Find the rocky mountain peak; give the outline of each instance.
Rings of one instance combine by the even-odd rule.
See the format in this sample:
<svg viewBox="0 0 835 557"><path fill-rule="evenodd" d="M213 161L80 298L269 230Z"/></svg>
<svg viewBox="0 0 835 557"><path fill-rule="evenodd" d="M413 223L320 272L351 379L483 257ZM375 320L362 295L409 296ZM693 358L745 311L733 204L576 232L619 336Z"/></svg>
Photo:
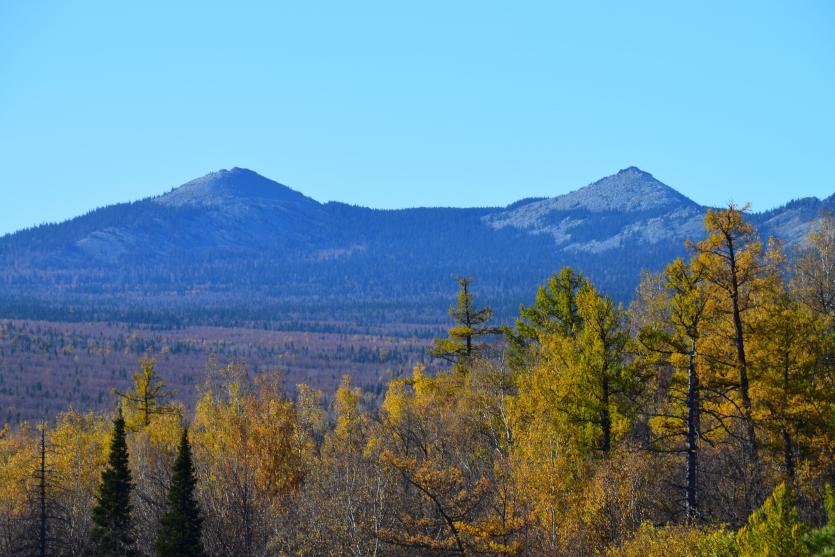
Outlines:
<svg viewBox="0 0 835 557"><path fill-rule="evenodd" d="M188 182L153 200L158 204L176 207L186 206L219 208L224 206L249 205L263 205L267 206L278 205L319 205L315 201L292 189L248 169L235 167L229 170L219 170Z"/></svg>
<svg viewBox="0 0 835 557"><path fill-rule="evenodd" d="M695 207L697 204L672 188L657 180L653 175L631 165L610 176L601 179L575 191L541 202L551 210L564 211L615 212L634 213L691 206Z"/></svg>
<svg viewBox="0 0 835 557"><path fill-rule="evenodd" d="M629 243L652 245L664 241L673 241L677 238L698 235L704 208L637 167L632 166L567 194L514 206L484 217L484 222L496 229L513 228L552 236L558 246L570 251L590 253L599 253L620 248Z"/></svg>

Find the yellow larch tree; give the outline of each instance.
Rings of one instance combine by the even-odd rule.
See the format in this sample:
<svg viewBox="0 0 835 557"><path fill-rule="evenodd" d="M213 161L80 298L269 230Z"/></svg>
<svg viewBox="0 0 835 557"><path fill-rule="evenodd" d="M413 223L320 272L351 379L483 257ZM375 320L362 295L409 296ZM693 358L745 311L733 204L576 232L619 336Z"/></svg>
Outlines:
<svg viewBox="0 0 835 557"><path fill-rule="evenodd" d="M516 553L522 548L516 534L522 524L521 518L503 508L506 501L497 494L493 452L485 445L488 441L470 418L468 397L463 394L467 384L463 374L442 372L433 377L417 366L410 379L392 380L383 405L383 432L380 460L398 479L395 506L396 512L394 525L380 529L380 537L389 544L428 554L455 555L499 555Z"/></svg>

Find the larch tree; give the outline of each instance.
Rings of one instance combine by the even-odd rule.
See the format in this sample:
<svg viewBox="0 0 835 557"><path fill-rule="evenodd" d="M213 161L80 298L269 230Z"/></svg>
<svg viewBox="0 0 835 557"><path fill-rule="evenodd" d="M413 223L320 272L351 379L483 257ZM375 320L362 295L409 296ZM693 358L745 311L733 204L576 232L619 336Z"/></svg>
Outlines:
<svg viewBox="0 0 835 557"><path fill-rule="evenodd" d="M804 557L809 555L808 549L803 541L804 528L798 519L797 510L792 499L790 491L785 484L781 483L775 489L762 506L750 516L745 526L739 530L736 536L737 550L739 557Z"/></svg>
<svg viewBox="0 0 835 557"><path fill-rule="evenodd" d="M753 337L752 351L757 357L757 372L759 379L755 387L758 401L757 410L759 421L771 436L771 445L782 453L782 464L789 486L794 486L799 458L813 450L815 439L825 435L831 430L829 406L833 395L833 374L822 349L827 343L826 324L817 314L791 298L789 292L785 292L773 301L757 309L755 325L758 334Z"/></svg>
<svg viewBox="0 0 835 557"><path fill-rule="evenodd" d="M473 279L465 277L458 277L459 289L456 305L450 307L449 314L456 324L448 331L448 338L435 340L429 351L432 356L443 359L453 364L456 370L463 371L472 363L474 357L485 349L487 345L478 341L482 337L499 334L501 329L488 325L493 316L493 310L489 307L477 309L474 302L474 297L470 289Z"/></svg>
<svg viewBox="0 0 835 557"><path fill-rule="evenodd" d="M138 555L131 516L131 493L133 485L128 464L128 450L126 442L125 420L120 409L115 420L110 445L108 463L102 474L96 505L93 510L92 553L98 557L132 557Z"/></svg>
<svg viewBox="0 0 835 557"><path fill-rule="evenodd" d="M609 504L605 496L590 506L587 501L589 483L599 468L607 465L619 441L631 430L640 383L636 368L628 362L626 351L629 338L625 312L609 297L600 295L590 283L584 283L576 292L576 327L567 328L559 327L543 335L532 366L517 375L518 393L512 404L514 474L530 503L544 547L550 554L569 551L568 543L586 544L598 535L590 531L603 529L602 525L590 524L590 507L601 509Z"/></svg>
<svg viewBox="0 0 835 557"><path fill-rule="evenodd" d="M684 491L685 515L689 522L699 518L699 464L703 432L703 417L709 385L704 385L704 366L700 343L708 316L707 307L708 303L703 277L700 271L680 258L666 267L661 278L662 288L660 292L650 291L653 299L641 301L645 304L659 306L638 333L639 346L647 360L670 370L670 376L664 380L664 398L650 420L656 435L653 441L661 445L663 450L686 454Z"/></svg>
<svg viewBox="0 0 835 557"><path fill-rule="evenodd" d="M166 389L164 382L155 371L156 361L151 358L145 358L140 361L141 371L134 371L133 376L134 385L130 391L122 392L114 389L115 393L124 401L132 428L141 429L150 425L153 416L173 412L174 408L167 404L167 400L174 392Z"/></svg>
<svg viewBox="0 0 835 557"><path fill-rule="evenodd" d="M539 346L547 336L556 334L571 335L581 326L577 305L577 293L587 282L584 276L565 266L560 272L552 275L538 288L534 303L529 306L521 306L519 316L516 320L514 328L505 327L503 331L508 344L511 365L515 368L521 368L529 366L534 355L530 353L531 349Z"/></svg>
<svg viewBox="0 0 835 557"><path fill-rule="evenodd" d="M759 292L773 275L763 254L763 247L752 224L745 220L744 214L748 207L739 208L732 204L725 210L708 210L705 219L706 239L697 243L687 242L695 255L694 263L708 284L712 303L711 310L725 316L725 320L716 321L729 342L715 344L721 351L728 345L732 346L732 358L736 372L735 385L739 395L739 405L746 443L745 453L756 474L760 467L759 452L751 393L751 381L748 349L750 329L749 314L755 304ZM716 356L716 362L724 359Z"/></svg>
<svg viewBox="0 0 835 557"><path fill-rule="evenodd" d="M799 250L794 268L792 289L797 293L799 300L816 313L830 317L835 316L835 218L830 213L822 216L818 226L807 235L805 246Z"/></svg>
<svg viewBox="0 0 835 557"><path fill-rule="evenodd" d="M569 343L561 343L562 350L560 357L565 366L561 373L564 396L562 407L572 421L587 432L587 442L589 446L605 455L611 450L615 438L623 432L627 421L626 413L632 402L630 395L640 386L633 374L633 370L625 361L629 332L626 326L626 312L609 297L599 294L591 284L586 284L577 294L578 316L583 326L573 335L568 337Z"/></svg>

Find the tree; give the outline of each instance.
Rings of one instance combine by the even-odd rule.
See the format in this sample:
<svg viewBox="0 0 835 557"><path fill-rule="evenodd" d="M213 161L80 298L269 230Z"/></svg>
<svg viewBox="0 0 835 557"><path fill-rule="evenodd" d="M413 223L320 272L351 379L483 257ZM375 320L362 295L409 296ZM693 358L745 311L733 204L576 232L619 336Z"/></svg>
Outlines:
<svg viewBox="0 0 835 557"><path fill-rule="evenodd" d="M486 325L492 319L493 311L489 306L477 310L474 305L474 296L470 293L471 278L459 277L457 281L459 286L456 305L450 308L449 314L456 323L449 331L447 339L436 339L429 351L431 355L445 360L453 364L457 370L463 371L471 364L475 355L483 351L487 345L476 342L480 337L499 334L502 330Z"/></svg>
<svg viewBox="0 0 835 557"><path fill-rule="evenodd" d="M638 530L631 539L618 548L611 548L603 554L607 557L736 557L734 533L722 527L718 529L702 528L683 526L670 526L659 528L646 521Z"/></svg>
<svg viewBox="0 0 835 557"><path fill-rule="evenodd" d="M624 311L607 295L601 296L591 284L586 284L577 293L577 312L582 326L571 336L558 335L554 347L555 364L560 367L559 380L564 391L560 406L572 422L585 432L585 445L606 455L611 449L616 435L624 433L626 412L632 401L630 396L639 386L632 369L625 363L625 351L629 338Z"/></svg>
<svg viewBox="0 0 835 557"><path fill-rule="evenodd" d="M531 367L517 374L518 394L512 404L514 474L530 503L545 554L562 554L578 547L580 552L593 549L598 541L609 539L615 530L613 515L622 516L617 499L635 501L637 492L626 495L632 480L625 477L615 478L620 471L635 470L635 479L641 475L639 464L615 450L620 440L631 431L641 384L639 370L628 361L626 352L629 335L625 313L611 298L599 294L587 281L576 292L575 327L557 327L543 333ZM606 468L611 467L615 474L607 474ZM617 466L610 461L617 458Z"/></svg>
<svg viewBox="0 0 835 557"><path fill-rule="evenodd" d="M798 294L800 301L817 313L829 316L835 315L835 216L826 213L821 219L817 227L807 235L807 247L798 253L793 278L793 288Z"/></svg>
<svg viewBox="0 0 835 557"><path fill-rule="evenodd" d="M40 557L45 557L46 553L47 512L46 509L46 455L45 424L41 424L40 439L40 463L38 476L39 492L39 504L40 508L39 519L39 537L38 548Z"/></svg>
<svg viewBox="0 0 835 557"><path fill-rule="evenodd" d="M747 523L737 534L736 538L739 557L803 557L808 555L808 550L803 542L804 529L797 517L797 512L791 499L791 495L785 484L781 483L776 488L760 509L754 512L749 518Z"/></svg>
<svg viewBox="0 0 835 557"><path fill-rule="evenodd" d="M770 303L763 305L756 313L756 325L757 335L753 337L752 352L757 358L758 381L755 390L759 403L757 407L758 420L772 437L772 445L782 451L783 469L791 486L795 479L798 459L814 438L830 428L827 406L831 399L832 379L821 366L820 346L826 341L822 323L812 311L791 299L787 291Z"/></svg>
<svg viewBox="0 0 835 557"><path fill-rule="evenodd" d="M133 517L135 535L138 540L155 540L162 515L165 509L173 468L178 452L183 426L182 416L186 415L185 406L177 402L177 411L155 416L150 427L144 428L131 434L128 439L132 479L134 483L134 492L138 496L134 498Z"/></svg>
<svg viewBox="0 0 835 557"><path fill-rule="evenodd" d="M131 491L133 486L128 463L128 453L125 430L125 422L120 408L114 423L107 467L102 473L97 503L93 510L93 524L92 536L93 554L99 557L131 557L138 555L134 537L131 516Z"/></svg>
<svg viewBox="0 0 835 557"><path fill-rule="evenodd" d="M654 303L661 306L639 332L638 341L650 359L673 370L665 389L666 399L654 414L651 424L666 451L686 453L685 480L685 514L688 520L695 520L699 514L699 497L698 486L700 447L704 436L702 426L705 409L706 390L700 343L704 334L704 322L709 319L702 269L677 259L666 267L662 277L663 291L653 293L654 300L642 300L647 306Z"/></svg>
<svg viewBox="0 0 835 557"><path fill-rule="evenodd" d="M162 518L156 541L156 552L161 557L203 557L204 553L202 542L202 519L195 495L195 479L191 449L188 438L188 430L184 427L176 460L174 466L168 495L167 508Z"/></svg>
<svg viewBox="0 0 835 557"><path fill-rule="evenodd" d="M581 324L577 304L577 293L584 286L589 283L582 273L578 273L569 267L563 267L560 272L549 277L545 284L539 286L534 305L520 308L520 316L517 320L517 327L524 338L540 340L544 335L558 333L569 334Z"/></svg>
<svg viewBox="0 0 835 557"><path fill-rule="evenodd" d="M134 428L140 429L149 426L153 416L172 412L173 408L165 403L166 399L174 392L165 389L165 384L155 372L155 359L145 358L140 361L141 371L133 372L134 385L132 391L122 392L114 389L115 393L124 400L129 413L128 417L133 423Z"/></svg>
<svg viewBox="0 0 835 557"><path fill-rule="evenodd" d="M835 495L830 484L827 484L825 491L824 504L827 516L827 520L826 524L819 528L813 530L808 533L804 541L809 550L812 557L835 557Z"/></svg>
<svg viewBox="0 0 835 557"><path fill-rule="evenodd" d="M96 504L101 472L107 463L107 450L111 432L111 424L105 416L92 413L83 414L70 410L58 416L55 425L48 434L48 439L51 482L46 486L51 503L51 515L53 526L54 548L59 549L61 555L80 556L88 552L90 545L90 533L93 523L93 509ZM135 513L130 517L135 520Z"/></svg>
<svg viewBox="0 0 835 557"><path fill-rule="evenodd" d="M743 216L748 207L739 208L732 204L725 210L708 210L705 219L706 239L697 243L687 242L696 255L695 263L709 285L714 309L727 318L719 324L731 342L736 371L735 386L738 390L740 401L739 405L747 444L746 455L756 474L759 469L759 451L750 392L750 374L747 349L749 328L745 316L755 305L758 292L773 274L766 264L762 244L757 237L755 229ZM724 350L724 344L720 343L719 347Z"/></svg>
<svg viewBox="0 0 835 557"><path fill-rule="evenodd" d="M500 555L517 553L522 547L517 534L524 521L500 491L493 451L485 447L481 420L474 420L467 382L471 374L442 372L431 378L420 367L416 367L410 380L392 380L383 405L382 418L384 426L380 462L402 481L393 482L392 489L396 491L392 524L380 529L380 538L391 545L407 549L408 554L437 555Z"/></svg>
<svg viewBox="0 0 835 557"><path fill-rule="evenodd" d="M371 556L380 554L384 548L378 532L390 522L393 513L390 498L392 476L379 460L379 428L368 410L360 389L351 386L349 376L345 375L333 399L334 424L324 436L319 454L298 498L299 522L284 553L292 555L339 556Z"/></svg>
<svg viewBox="0 0 835 557"><path fill-rule="evenodd" d="M255 384L247 382L245 369L236 363L220 371L227 383L212 386L197 403L191 433L200 481L198 487L205 522L204 539L207 552L214 555L266 555L276 528L276 520L289 512L291 499L302 485L312 442L303 431L293 402L284 396L273 374L262 374Z"/></svg>
<svg viewBox="0 0 835 557"><path fill-rule="evenodd" d="M557 334L569 335L581 326L577 305L577 292L588 282L581 273L577 273L569 267L564 267L559 273L551 275L544 284L539 286L533 306L520 306L520 313L515 323L515 330L505 327L503 331L508 342L510 360L513 367L519 368L529 365L532 354L526 353L531 348L540 345L547 336Z"/></svg>

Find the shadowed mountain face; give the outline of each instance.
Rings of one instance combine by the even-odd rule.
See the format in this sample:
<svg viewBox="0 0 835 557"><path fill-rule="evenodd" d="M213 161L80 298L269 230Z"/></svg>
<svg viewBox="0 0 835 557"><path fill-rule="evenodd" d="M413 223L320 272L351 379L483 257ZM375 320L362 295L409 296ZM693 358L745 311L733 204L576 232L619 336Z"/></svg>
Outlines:
<svg viewBox="0 0 835 557"><path fill-rule="evenodd" d="M362 322L443 321L457 275L474 275L482 301L494 305L505 318L532 298L536 285L565 264L582 270L619 299L629 299L643 269L657 270L673 257L684 254L683 240L701 238L704 208L643 171L631 167L568 194L552 198L523 200L504 208L375 210L338 203L323 204L249 170L236 168L211 173L155 198L103 208L63 223L40 226L0 238L0 317L108 319L218 323L270 320L346 320ZM823 210L833 209L833 197L823 201L808 197L751 218L764 236L774 235L789 242L799 242Z"/></svg>

